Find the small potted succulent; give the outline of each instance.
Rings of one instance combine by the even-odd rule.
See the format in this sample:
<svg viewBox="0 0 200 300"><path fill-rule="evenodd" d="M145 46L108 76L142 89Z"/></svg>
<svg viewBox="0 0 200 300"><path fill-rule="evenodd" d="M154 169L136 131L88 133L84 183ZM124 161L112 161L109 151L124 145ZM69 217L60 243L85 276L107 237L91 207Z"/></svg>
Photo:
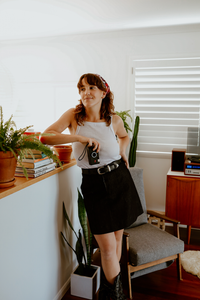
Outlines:
<svg viewBox="0 0 200 300"><path fill-rule="evenodd" d="M75 249L71 246L64 234L61 231L61 235L63 239L76 255L77 259L78 265L75 269L71 275L71 294L75 296L88 299L92 299L99 288L100 282L100 267L92 265L91 262L92 254L93 250L92 243L93 236L91 232L89 232L87 220L87 216L84 204L84 200L81 194L78 189L78 215L81 226L82 227L83 237L82 236L81 229L79 229L78 235L75 231L68 215L64 203L63 204L63 212L66 222L72 230L77 240L76 242ZM86 248L86 254L85 256L84 249L84 243Z"/></svg>
<svg viewBox="0 0 200 300"><path fill-rule="evenodd" d="M24 159L27 154L31 154L34 159L34 156L31 150L39 150L41 151L55 162L61 164L58 158L48 146L43 144L38 138L38 134L34 134L26 135L25 132L33 126L28 126L24 128L17 130L16 124L12 119L13 116L10 117L9 120L4 123L3 118L3 110L0 105L0 171L1 169L0 176L0 187L8 187L13 185L15 181L14 177L17 161L23 169L24 174L28 180L27 172L22 163L22 159Z"/></svg>

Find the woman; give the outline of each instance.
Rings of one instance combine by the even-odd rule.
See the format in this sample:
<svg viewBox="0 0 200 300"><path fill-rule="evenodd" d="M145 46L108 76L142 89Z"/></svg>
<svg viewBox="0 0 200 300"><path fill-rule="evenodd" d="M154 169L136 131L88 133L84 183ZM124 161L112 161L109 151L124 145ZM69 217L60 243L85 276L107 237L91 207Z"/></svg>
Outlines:
<svg viewBox="0 0 200 300"><path fill-rule="evenodd" d="M135 187L128 169L128 161L125 152L129 142L129 138L124 126L122 119L114 113L113 99L113 95L107 82L100 75L87 73L81 76L77 85L81 99L80 104L64 113L59 120L46 129L45 133L54 133L53 136L42 137L42 141L47 144L56 144L73 143L73 153L79 167L82 168L82 183L81 188L91 230L95 237L100 248L101 256L101 261L103 269L99 294L99 299L126 299L122 288L119 262L121 255L123 229L130 226L143 211ZM61 133L67 128L70 130L70 135Z"/></svg>

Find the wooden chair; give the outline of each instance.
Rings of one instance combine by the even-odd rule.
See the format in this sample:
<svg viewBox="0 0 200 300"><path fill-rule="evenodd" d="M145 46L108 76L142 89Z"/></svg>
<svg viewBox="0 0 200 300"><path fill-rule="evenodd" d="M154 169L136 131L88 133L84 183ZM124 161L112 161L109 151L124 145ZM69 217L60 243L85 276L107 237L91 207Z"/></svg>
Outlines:
<svg viewBox="0 0 200 300"><path fill-rule="evenodd" d="M166 268L176 260L177 266L177 271L179 280L182 280L181 271L181 264L180 255L184 250L184 242L179 239L179 221L173 220L156 212L146 210L143 180L143 170L139 168L135 167L130 169L131 174L134 181L143 207L144 213L138 217L136 221L128 228L124 230L123 240L121 264L122 277L124 289L128 292L129 299L132 299L132 292L131 281L132 279L145 274ZM148 223L148 214L173 223L174 235L168 233L153 225Z"/></svg>

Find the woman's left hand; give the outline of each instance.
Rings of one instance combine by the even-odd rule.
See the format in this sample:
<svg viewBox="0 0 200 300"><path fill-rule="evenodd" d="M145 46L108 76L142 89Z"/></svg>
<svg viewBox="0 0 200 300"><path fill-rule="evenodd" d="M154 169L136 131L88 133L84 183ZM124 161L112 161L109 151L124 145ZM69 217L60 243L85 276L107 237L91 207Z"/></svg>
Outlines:
<svg viewBox="0 0 200 300"><path fill-rule="evenodd" d="M128 159L125 153L120 153L122 159L125 163L126 167L129 168L129 164Z"/></svg>
<svg viewBox="0 0 200 300"><path fill-rule="evenodd" d="M121 157L123 161L124 161L127 168L129 168L128 158L127 157L125 153L127 147L129 143L129 137L124 127L124 124L122 120L118 115L114 115L112 119L112 122L115 133L117 135L119 144L120 152Z"/></svg>

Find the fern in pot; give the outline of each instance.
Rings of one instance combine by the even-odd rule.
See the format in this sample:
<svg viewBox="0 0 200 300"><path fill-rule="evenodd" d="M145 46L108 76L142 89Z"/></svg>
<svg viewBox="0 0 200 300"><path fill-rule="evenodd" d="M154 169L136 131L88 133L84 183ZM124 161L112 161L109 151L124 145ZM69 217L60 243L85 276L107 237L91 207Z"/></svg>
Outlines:
<svg viewBox="0 0 200 300"><path fill-rule="evenodd" d="M22 159L24 159L27 154L31 154L34 159L34 156L31 150L38 150L42 152L47 156L57 163L61 164L58 158L49 147L43 144L38 138L38 134L25 135L25 132L33 126L26 126L25 128L17 129L15 122L12 119L13 117L12 114L8 121L4 122L3 117L3 110L1 105L0 107L0 171L1 169L0 176L0 187L3 186L4 187L6 183L8 187L9 186L13 186L15 180L14 175L17 162L20 164L23 169L24 174L28 180L27 172L22 163ZM42 134L43 136L48 134Z"/></svg>

